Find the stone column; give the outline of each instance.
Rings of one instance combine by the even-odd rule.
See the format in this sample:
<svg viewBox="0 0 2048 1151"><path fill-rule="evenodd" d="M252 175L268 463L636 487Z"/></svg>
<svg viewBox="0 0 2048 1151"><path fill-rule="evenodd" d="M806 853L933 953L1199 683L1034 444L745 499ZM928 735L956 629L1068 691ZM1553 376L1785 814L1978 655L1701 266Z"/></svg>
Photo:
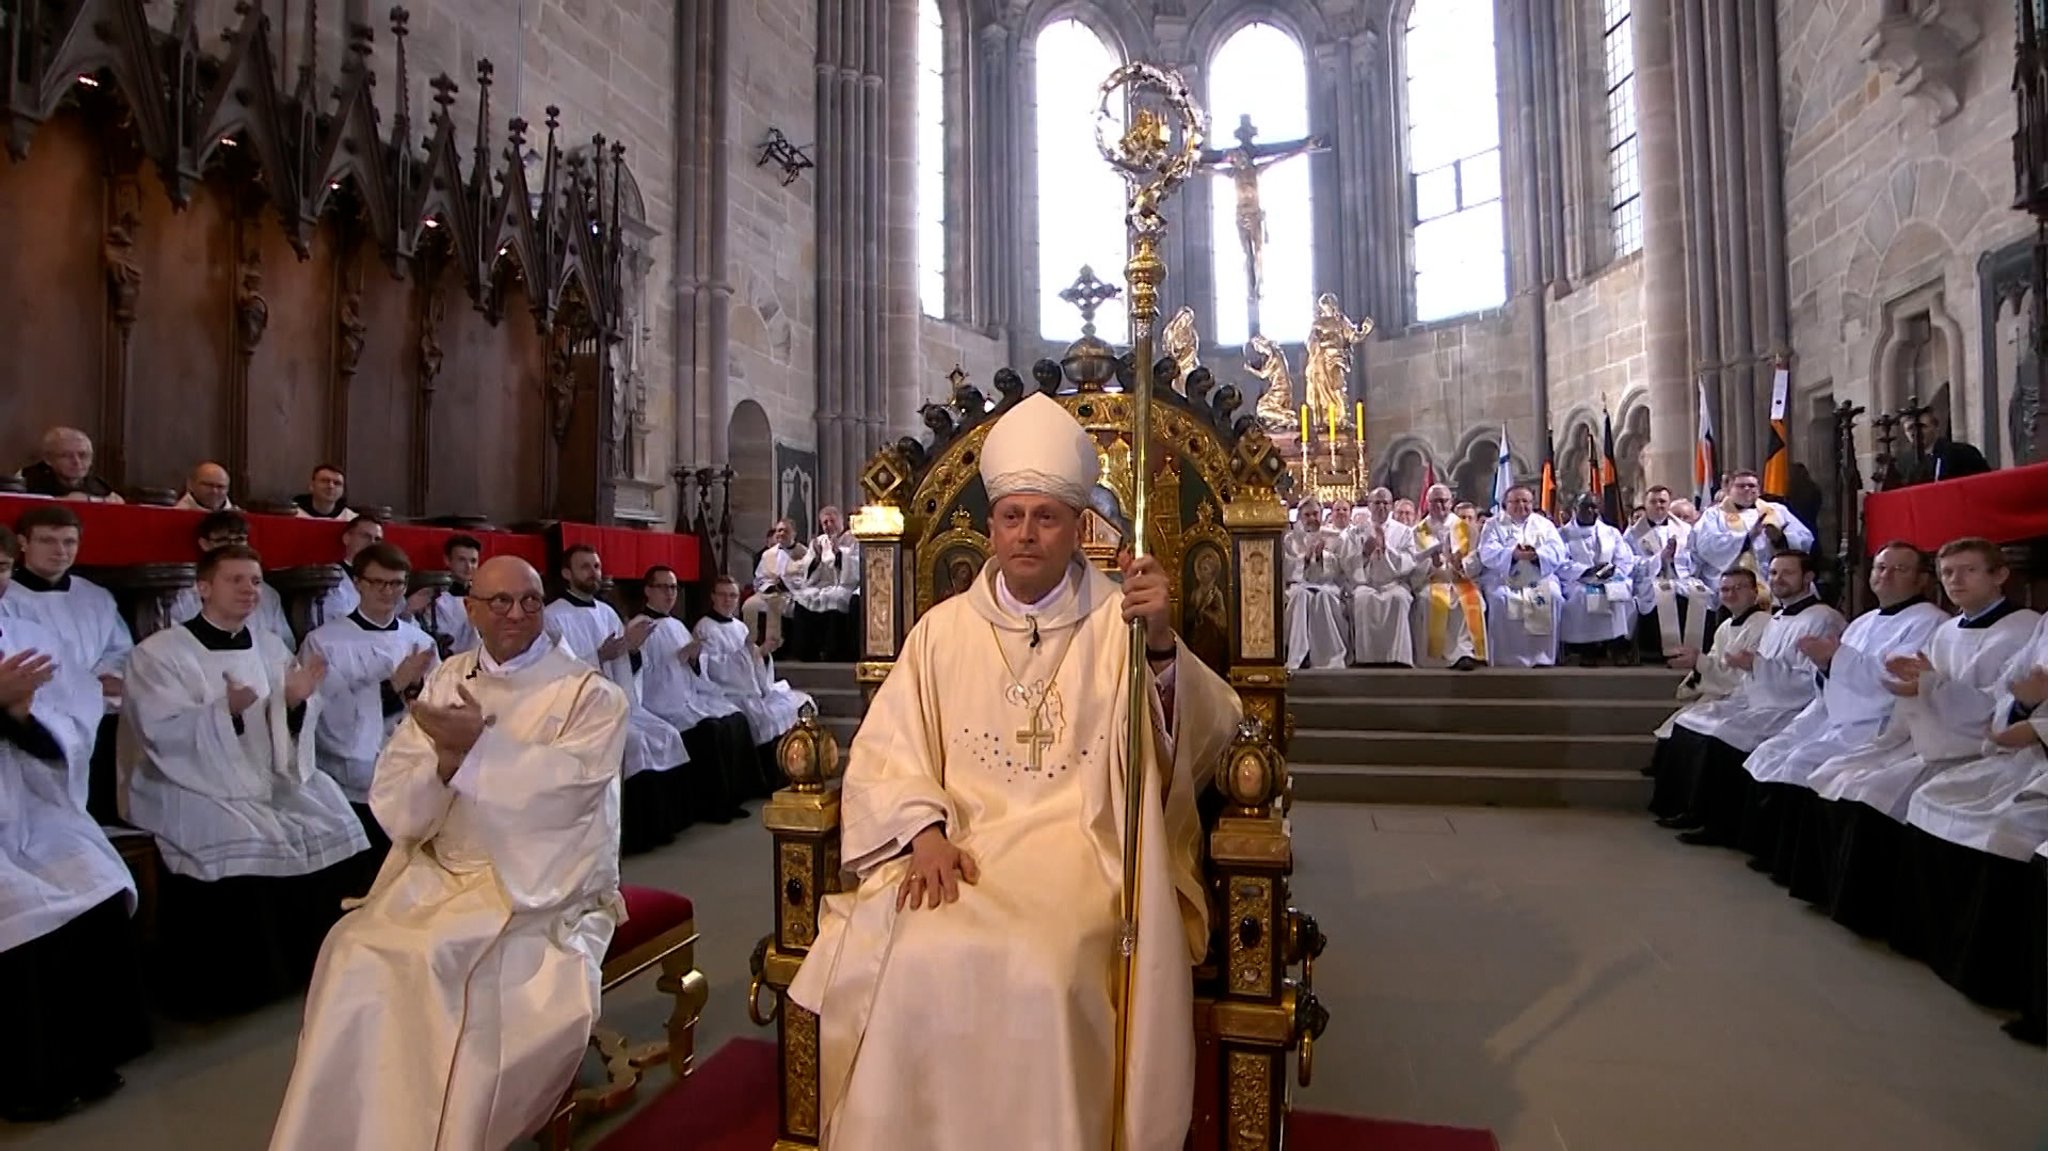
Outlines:
<svg viewBox="0 0 2048 1151"><path fill-rule="evenodd" d="M701 290L708 290L708 298L701 306L708 311L705 358L712 417L707 438L707 460L723 463L728 460L730 345L728 335L732 285L728 259L730 163L732 148L732 29L731 0L713 0L709 76L711 139L708 184L709 213L701 225L708 240L708 266Z"/></svg>
<svg viewBox="0 0 2048 1151"><path fill-rule="evenodd" d="M842 490L852 490L859 469L880 444L880 436L888 422L887 375L891 334L887 328L891 251L886 243L889 115L884 78L889 52L889 0L865 0L867 15L860 85L862 108L862 173L863 181L862 242L863 352L860 369L861 403L861 437Z"/></svg>
<svg viewBox="0 0 2048 1151"><path fill-rule="evenodd" d="M886 392L870 454L912 424L917 394L924 383L919 362L918 231L917 208L917 102L919 82L917 52L920 25L918 0L888 0L888 43L887 48L885 196L884 251L888 252L885 314L888 337L882 380ZM949 261L948 281L957 281L959 260ZM837 497L849 501L857 494L851 487ZM958 298L950 283L945 295L949 302Z"/></svg>
<svg viewBox="0 0 2048 1151"><path fill-rule="evenodd" d="M1638 130L1644 215L1644 331L1651 426L1650 482L1686 488L1694 436L1693 405L1688 384L1685 282L1687 258L1680 190L1680 134L1677 116L1671 0L1636 0L1632 12L1636 74Z"/></svg>
<svg viewBox="0 0 2048 1151"><path fill-rule="evenodd" d="M842 356L835 370L841 390L838 466L828 484L835 488L852 476L860 460L866 410L865 373L868 343L873 333L861 322L869 308L869 277L865 241L868 185L866 178L866 108L860 79L866 66L868 0L842 0L842 54L838 77L841 115L831 137L840 152L841 218L829 224L841 248L842 306L838 316Z"/></svg>
<svg viewBox="0 0 2048 1151"><path fill-rule="evenodd" d="M1742 79L1738 13L1733 2L1708 5L1707 47L1715 105L1714 152L1718 168L1714 184L1720 213L1716 229L1722 289L1723 330L1722 371L1724 410L1729 417L1721 434L1734 444L1733 466L1761 467L1756 431L1757 397L1750 288L1752 280L1748 256L1749 206L1744 104L1750 95Z"/></svg>
<svg viewBox="0 0 2048 1151"><path fill-rule="evenodd" d="M839 121L841 102L840 67L843 33L841 18L846 6L839 0L819 0L817 12L818 40L814 69L817 153L814 241L817 269L817 290L814 346L817 397L816 426L820 483L831 489L846 471L842 433L847 416L841 395L847 369L843 344L844 256L841 244L845 195L842 178L847 162Z"/></svg>
<svg viewBox="0 0 2048 1151"><path fill-rule="evenodd" d="M1041 344L1038 301L1039 277L1036 248L1027 238L1036 236L1038 216L1036 126L1036 46L1034 38L1016 32L1011 74L1018 78L1010 87L1009 95L1013 132L1010 139L1011 225L1007 234L999 238L998 259L1010 270L1011 298L1008 316L1009 338L1006 361L1022 370L1036 359Z"/></svg>
<svg viewBox="0 0 2048 1151"><path fill-rule="evenodd" d="M969 120L969 145L974 175L974 225L970 258L973 282L969 319L990 330L1000 344L1005 343L1014 318L1015 266L1005 241L1019 230L1015 177L1010 163L1020 128L1015 116L1014 69L1010 60L1011 32L999 23L984 26L970 44L977 52Z"/></svg>

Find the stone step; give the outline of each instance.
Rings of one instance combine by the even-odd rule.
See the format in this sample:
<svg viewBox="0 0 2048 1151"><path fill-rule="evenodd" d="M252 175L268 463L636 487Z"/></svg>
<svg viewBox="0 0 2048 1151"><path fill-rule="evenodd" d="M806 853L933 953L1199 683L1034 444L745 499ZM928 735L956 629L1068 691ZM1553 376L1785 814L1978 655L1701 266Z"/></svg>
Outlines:
<svg viewBox="0 0 2048 1151"><path fill-rule="evenodd" d="M1633 773L1648 765L1654 750L1655 738L1647 731L1637 735L1567 735L1444 733L1409 731L1297 730L1288 754L1291 765L1416 765L1450 767L1482 765L1490 769L1510 771L1613 771Z"/></svg>
<svg viewBox="0 0 2048 1151"><path fill-rule="evenodd" d="M1291 696L1288 705L1298 731L1402 731L1457 734L1596 735L1639 735L1652 731L1678 707L1674 700L1591 699L1562 702L1546 699L1387 698L1359 696Z"/></svg>
<svg viewBox="0 0 2048 1151"><path fill-rule="evenodd" d="M1481 669L1470 672L1392 668L1293 672L1289 687L1290 701L1332 697L1369 697L1387 699L1445 698L1472 700L1514 699L1565 702L1592 700L1671 701L1682 674L1661 668L1587 668Z"/></svg>
<svg viewBox="0 0 2048 1151"><path fill-rule="evenodd" d="M1633 771L1573 770L1535 772L1506 768L1412 765L1301 765L1290 767L1296 800L1388 804L1535 807L1569 806L1640 810L1649 802L1652 782Z"/></svg>

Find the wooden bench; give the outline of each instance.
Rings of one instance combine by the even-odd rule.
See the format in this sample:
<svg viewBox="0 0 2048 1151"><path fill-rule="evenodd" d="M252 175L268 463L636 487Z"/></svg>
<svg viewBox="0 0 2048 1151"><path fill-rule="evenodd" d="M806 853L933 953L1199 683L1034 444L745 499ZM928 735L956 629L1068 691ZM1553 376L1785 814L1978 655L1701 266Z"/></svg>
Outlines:
<svg viewBox="0 0 2048 1151"><path fill-rule="evenodd" d="M606 993L658 966L661 973L655 986L674 1000L663 1040L634 1047L615 1031L599 1028L590 1039L606 1068L605 1082L587 1087L572 1087L538 1138L546 1151L567 1151L576 1120L610 1114L629 1104L647 1067L665 1061L679 1081L694 1070L694 1031L708 998L708 983L695 964L694 952L697 939L692 902L685 896L655 888L621 885L628 916L615 932L601 969L601 989Z"/></svg>

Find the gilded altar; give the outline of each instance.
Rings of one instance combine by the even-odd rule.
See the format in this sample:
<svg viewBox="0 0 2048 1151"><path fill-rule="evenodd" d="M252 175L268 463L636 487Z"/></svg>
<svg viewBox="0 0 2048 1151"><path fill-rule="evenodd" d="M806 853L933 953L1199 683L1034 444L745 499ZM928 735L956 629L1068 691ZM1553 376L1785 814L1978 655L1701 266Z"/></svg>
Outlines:
<svg viewBox="0 0 2048 1151"><path fill-rule="evenodd" d="M1239 690L1247 717L1203 805L1213 935L1208 956L1196 970L1198 1067L1193 1146L1234 1151L1279 1148L1290 1097L1290 1054L1301 1053L1294 1071L1306 1083L1314 1038L1327 1021L1312 992L1313 959L1324 943L1313 919L1290 906L1291 842L1285 762L1286 717L1280 538L1288 523L1281 497L1290 482L1282 457L1252 419L1235 414L1242 401L1233 387L1216 387L1204 368L1172 388L1178 369L1168 357L1158 363L1152 417L1149 547L1170 574L1178 629L1191 648ZM979 449L998 417L1035 390L1054 395L1095 438L1103 466L1102 499L1086 515L1083 549L1110 573L1134 504L1131 439L1133 397L1121 388L1133 365L1090 335L1059 364L1041 360L1027 380L1008 369L995 375L995 402L972 384L960 383L948 404L926 406L927 441L904 440L876 455L863 470L866 507L854 520L864 564L863 649L856 676L869 697L888 675L910 631L927 610L971 581L990 554L987 498L978 473ZM782 998L814 935L820 898L852 880L839 874L837 749L823 728L809 719L786 738L781 761L796 784L774 798L763 816L775 839L774 931L756 951L750 1010L757 1023L777 1026L782 1071L778 1149L815 1147L820 1133L816 1018Z"/></svg>

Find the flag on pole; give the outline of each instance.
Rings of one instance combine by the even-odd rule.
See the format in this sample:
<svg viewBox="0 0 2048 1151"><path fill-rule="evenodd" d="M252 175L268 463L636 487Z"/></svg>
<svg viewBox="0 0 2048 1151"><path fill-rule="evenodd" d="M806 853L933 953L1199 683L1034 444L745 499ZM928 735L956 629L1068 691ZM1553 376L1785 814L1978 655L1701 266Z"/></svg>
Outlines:
<svg viewBox="0 0 2048 1151"><path fill-rule="evenodd" d="M1712 412L1709 406L1705 384L1702 380L1698 385L1699 416L1694 465L1694 494L1696 503L1703 508L1717 499L1717 467Z"/></svg>
<svg viewBox="0 0 2048 1151"><path fill-rule="evenodd" d="M1769 427L1770 433L1761 480L1764 496L1781 499L1789 493L1790 463L1785 420L1789 389L1789 369L1781 359L1774 375Z"/></svg>
<svg viewBox="0 0 2048 1151"><path fill-rule="evenodd" d="M1514 484L1507 426L1503 423L1492 496L1492 505L1496 510L1503 506L1508 491Z"/></svg>
<svg viewBox="0 0 2048 1151"><path fill-rule="evenodd" d="M1437 481L1432 461L1425 456L1425 469L1421 484L1421 489L1418 493L1417 501L1424 511L1427 512L1427 497L1429 489L1437 484Z"/></svg>
<svg viewBox="0 0 2048 1151"><path fill-rule="evenodd" d="M1615 462L1615 444L1611 416L1603 404L1603 444L1598 469L1600 480L1599 491L1602 497L1602 511L1608 523L1618 528L1627 526L1623 514L1621 489L1618 483Z"/></svg>
<svg viewBox="0 0 2048 1151"><path fill-rule="evenodd" d="M1546 426L1544 455L1540 475L1540 508L1546 517L1554 521L1558 518L1554 439L1551 429Z"/></svg>

